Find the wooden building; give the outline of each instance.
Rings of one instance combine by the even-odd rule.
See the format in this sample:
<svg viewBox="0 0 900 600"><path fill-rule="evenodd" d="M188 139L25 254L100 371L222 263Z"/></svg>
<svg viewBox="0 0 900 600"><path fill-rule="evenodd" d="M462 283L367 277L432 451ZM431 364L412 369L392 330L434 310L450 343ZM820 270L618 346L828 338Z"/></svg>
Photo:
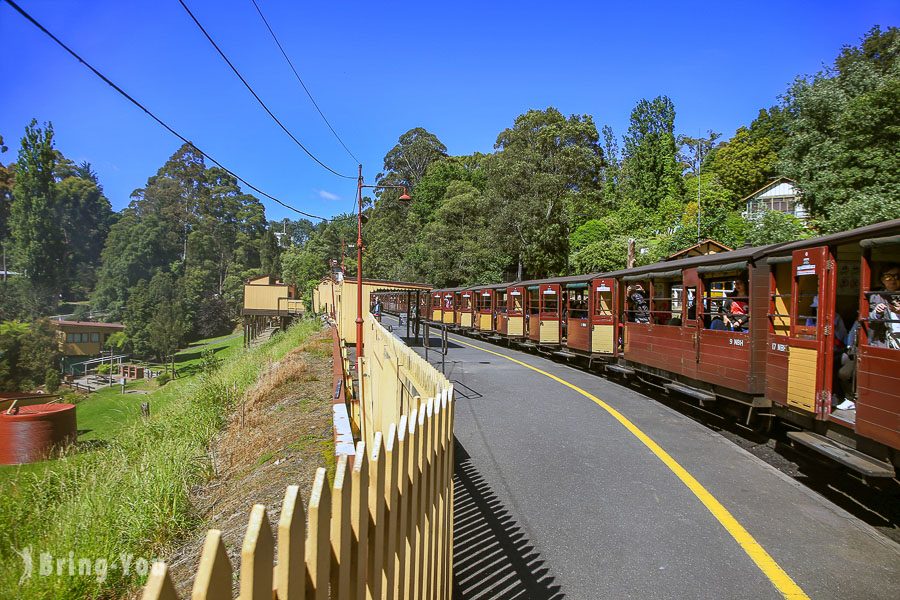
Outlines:
<svg viewBox="0 0 900 600"><path fill-rule="evenodd" d="M775 179L759 189L742 199L741 203L745 204L746 209L743 215L746 219L754 220L760 217L768 211L777 211L792 215L801 220L805 221L810 215L802 200L800 191L793 180L783 176Z"/></svg>
<svg viewBox="0 0 900 600"><path fill-rule="evenodd" d="M109 323L78 321L69 321L59 320L51 322L57 329L61 352L67 357L95 357L100 355L111 335L126 328L122 323Z"/></svg>
<svg viewBox="0 0 900 600"><path fill-rule="evenodd" d="M244 287L244 296L242 312L243 320L245 345L267 327L275 326L284 329L294 317L302 315L304 311L303 301L299 299L295 287L287 284L271 275L265 275L246 280Z"/></svg>
<svg viewBox="0 0 900 600"><path fill-rule="evenodd" d="M694 245L679 251L667 257L665 260L677 260L677 259L709 255L723 252L732 251L733 249L712 239L706 239Z"/></svg>

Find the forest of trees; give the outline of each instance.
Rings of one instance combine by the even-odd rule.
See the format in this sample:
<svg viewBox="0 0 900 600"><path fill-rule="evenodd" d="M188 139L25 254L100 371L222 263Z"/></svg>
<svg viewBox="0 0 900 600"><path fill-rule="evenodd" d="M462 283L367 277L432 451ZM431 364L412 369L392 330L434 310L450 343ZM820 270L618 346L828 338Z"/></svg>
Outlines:
<svg viewBox="0 0 900 600"><path fill-rule="evenodd" d="M708 237L733 247L774 242L845 229L900 216L900 30L874 28L856 46L845 46L830 68L792 83L775 106L765 108L726 140L713 130L701 137L678 135L675 104L666 96L639 100L632 110L627 130L618 134L589 115L565 115L553 107L525 112L498 134L493 153L450 156L438 136L418 126L405 132L387 153L377 183L408 186L414 201L400 203L396 189L365 199L365 276L427 282L441 287L620 268L625 265L628 239L635 238L641 263L649 263ZM59 309L61 301L88 300L91 312L126 324L125 334L112 337L117 350L162 360L183 342L230 332L239 318L244 279L260 274L277 274L306 291L327 272L330 259L342 259L349 273L355 273L356 214L339 215L328 221L267 221L263 204L221 168L207 166L202 154L189 144L179 147L118 214L114 212L90 163L74 164L55 147L53 126L32 121L26 128L15 157L0 137L0 232L4 269L18 273L0 281L0 389L21 389L54 382L49 372L59 357L46 316ZM751 222L742 217L743 198L779 175L795 180L813 217L807 224L776 211Z"/></svg>
<svg viewBox="0 0 900 600"><path fill-rule="evenodd" d="M900 30L875 28L856 46L845 46L830 68L809 77L799 77L774 106L766 108L724 142L716 131L697 138L677 134L675 104L666 96L640 100L632 110L628 128L620 138L606 125L599 129L591 115L564 115L553 107L525 112L497 136L494 153L450 157L439 137L419 127L406 132L386 155L379 182L409 186L413 203L397 202L397 191L387 190L366 208L364 272L369 277L428 282L437 286L462 285L620 268L625 265L628 239L635 238L641 264L652 262L709 237L732 247L770 243L847 229L900 216ZM287 281L306 287L326 272L327 259L341 256L341 241L355 242L354 222L345 220L316 225L305 224L306 238L281 256ZM751 222L742 217L743 199L779 175L795 180L813 217L806 223L779 212L770 212Z"/></svg>

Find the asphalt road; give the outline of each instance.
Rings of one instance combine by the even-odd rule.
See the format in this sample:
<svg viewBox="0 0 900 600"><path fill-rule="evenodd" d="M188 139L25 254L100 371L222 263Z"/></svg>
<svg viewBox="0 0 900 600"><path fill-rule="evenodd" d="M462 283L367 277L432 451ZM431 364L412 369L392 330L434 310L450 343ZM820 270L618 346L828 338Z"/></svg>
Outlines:
<svg viewBox="0 0 900 600"><path fill-rule="evenodd" d="M594 375L540 357L452 334L446 362L447 377L455 384L457 456L454 566L457 598L779 598L900 599L900 547L853 516L702 425L630 389ZM440 369L440 356L428 356ZM397 321L386 315L385 324Z"/></svg>

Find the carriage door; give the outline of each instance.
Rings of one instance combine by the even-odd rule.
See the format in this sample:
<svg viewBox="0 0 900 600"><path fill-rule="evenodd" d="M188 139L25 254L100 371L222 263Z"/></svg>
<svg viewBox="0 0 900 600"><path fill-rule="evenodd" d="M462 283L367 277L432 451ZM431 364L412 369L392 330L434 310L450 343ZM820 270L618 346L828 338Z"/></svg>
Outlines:
<svg viewBox="0 0 900 600"><path fill-rule="evenodd" d="M437 322L441 321L441 296L438 292L437 294L431 294L431 320Z"/></svg>
<svg viewBox="0 0 900 600"><path fill-rule="evenodd" d="M791 326L788 341L788 370L787 403L790 407L821 416L828 414L832 387L834 299L833 268L834 264L828 246L822 246L794 251L792 255L792 271Z"/></svg>
<svg viewBox="0 0 900 600"><path fill-rule="evenodd" d="M491 331L493 328L493 290L489 289L483 289L476 292L478 296L477 329L484 331Z"/></svg>
<svg viewBox="0 0 900 600"><path fill-rule="evenodd" d="M451 325L454 321L454 295L452 292L444 293L443 301L442 316L442 321Z"/></svg>
<svg viewBox="0 0 900 600"><path fill-rule="evenodd" d="M561 308L562 301L561 286L558 284L545 284L540 286L540 319L539 342L543 344L559 344L561 341Z"/></svg>
<svg viewBox="0 0 900 600"><path fill-rule="evenodd" d="M683 293L682 312L683 334L691 337L693 353L691 357L684 356L683 365L687 372L695 373L700 360L700 344L704 320L703 307L704 290L702 280L696 269L683 269ZM688 359L692 359L692 364L687 364Z"/></svg>
<svg viewBox="0 0 900 600"><path fill-rule="evenodd" d="M594 353L612 355L616 347L616 328L614 316L615 312L614 304L615 279L607 278L593 279L590 284L591 302L591 346L590 351Z"/></svg>

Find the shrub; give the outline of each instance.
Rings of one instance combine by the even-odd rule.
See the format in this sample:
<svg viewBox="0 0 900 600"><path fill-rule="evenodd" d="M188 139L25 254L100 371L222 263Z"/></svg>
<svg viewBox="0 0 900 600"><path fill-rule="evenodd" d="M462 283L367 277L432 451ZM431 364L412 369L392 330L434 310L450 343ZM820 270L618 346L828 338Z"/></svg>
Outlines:
<svg viewBox="0 0 900 600"><path fill-rule="evenodd" d="M47 392L54 393L59 389L61 382L61 376L58 370L51 368L46 371L44 382L44 386Z"/></svg>
<svg viewBox="0 0 900 600"><path fill-rule="evenodd" d="M171 380L171 375L168 373L163 373L156 377L157 384L161 387Z"/></svg>
<svg viewBox="0 0 900 600"><path fill-rule="evenodd" d="M220 367L221 363L220 359L216 355L216 350L207 346L201 353L200 371L205 374L210 374L216 371Z"/></svg>

